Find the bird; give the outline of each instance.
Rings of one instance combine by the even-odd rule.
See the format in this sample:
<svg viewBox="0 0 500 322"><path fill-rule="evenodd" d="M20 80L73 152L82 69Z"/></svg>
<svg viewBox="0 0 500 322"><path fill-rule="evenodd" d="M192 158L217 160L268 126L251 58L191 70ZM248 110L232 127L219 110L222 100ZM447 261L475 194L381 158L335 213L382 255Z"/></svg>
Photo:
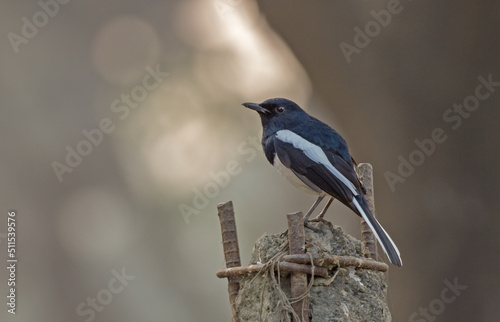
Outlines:
<svg viewBox="0 0 500 322"><path fill-rule="evenodd" d="M321 121L305 112L299 105L292 101L284 98L270 98L261 103L242 103L243 106L257 112L260 117L263 129L262 146L267 160L293 185L302 190L318 197L304 217L304 222L313 221L321 221L328 208L335 198L365 220L386 253L391 263L399 267L403 266L400 253L397 247L390 237L371 212L364 195L365 191L358 177L355 167L356 163L350 154L347 143L337 131ZM330 197L324 208L314 220L308 220L310 216L326 195Z"/></svg>

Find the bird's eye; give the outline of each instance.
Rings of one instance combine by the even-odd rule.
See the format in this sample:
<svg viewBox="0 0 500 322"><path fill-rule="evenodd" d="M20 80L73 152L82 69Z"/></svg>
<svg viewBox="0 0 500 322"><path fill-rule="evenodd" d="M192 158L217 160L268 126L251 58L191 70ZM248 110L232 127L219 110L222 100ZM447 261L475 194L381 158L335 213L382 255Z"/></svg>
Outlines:
<svg viewBox="0 0 500 322"><path fill-rule="evenodd" d="M280 113L284 112L285 108L281 106L278 106L276 109L277 112Z"/></svg>

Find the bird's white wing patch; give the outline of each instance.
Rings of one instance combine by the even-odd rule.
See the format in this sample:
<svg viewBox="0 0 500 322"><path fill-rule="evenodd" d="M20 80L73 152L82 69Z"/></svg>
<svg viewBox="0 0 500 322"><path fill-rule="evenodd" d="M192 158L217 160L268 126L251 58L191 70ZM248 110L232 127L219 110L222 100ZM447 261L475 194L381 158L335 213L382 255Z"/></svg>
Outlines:
<svg viewBox="0 0 500 322"><path fill-rule="evenodd" d="M331 164L323 150L318 146L312 143L295 133L289 130L281 130L276 133L276 138L284 142L292 144L296 148L302 150L306 156L310 159L315 162L323 165L336 177L347 187L350 189L354 196L356 196L359 194L354 184L350 181Z"/></svg>

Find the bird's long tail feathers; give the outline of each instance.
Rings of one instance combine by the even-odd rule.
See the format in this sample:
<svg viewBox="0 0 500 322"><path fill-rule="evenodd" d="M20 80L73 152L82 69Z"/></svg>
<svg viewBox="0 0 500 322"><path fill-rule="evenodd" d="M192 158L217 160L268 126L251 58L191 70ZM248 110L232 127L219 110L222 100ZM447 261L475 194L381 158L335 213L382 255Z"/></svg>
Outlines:
<svg viewBox="0 0 500 322"><path fill-rule="evenodd" d="M384 250L388 257L391 262L398 267L402 267L402 262L399 251L395 244L387 233L372 214L369 209L368 205L362 195L358 195L353 198L353 203L356 208L360 214L367 223Z"/></svg>

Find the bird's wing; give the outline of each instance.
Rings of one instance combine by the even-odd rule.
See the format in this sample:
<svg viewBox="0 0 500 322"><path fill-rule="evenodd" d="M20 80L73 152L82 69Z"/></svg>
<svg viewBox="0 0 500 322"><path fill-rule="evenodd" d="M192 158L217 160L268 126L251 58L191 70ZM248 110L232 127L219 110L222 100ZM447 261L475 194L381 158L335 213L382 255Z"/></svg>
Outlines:
<svg viewBox="0 0 500 322"><path fill-rule="evenodd" d="M304 177L319 188L340 201L350 208L366 221L385 251L392 263L398 266L402 266L402 263L399 251L390 237L371 213L362 192L362 188L353 165L348 163L340 156L328 149L324 149L289 130L282 130L277 132L273 140L275 152L282 164L291 169L294 173Z"/></svg>
<svg viewBox="0 0 500 322"><path fill-rule="evenodd" d="M344 203L348 204L352 202L353 197L361 193L361 186L353 166L344 161L341 157L305 139L299 135L289 130L282 130L277 132L273 140L275 151L281 162L295 173L305 177L311 182L330 195Z"/></svg>

